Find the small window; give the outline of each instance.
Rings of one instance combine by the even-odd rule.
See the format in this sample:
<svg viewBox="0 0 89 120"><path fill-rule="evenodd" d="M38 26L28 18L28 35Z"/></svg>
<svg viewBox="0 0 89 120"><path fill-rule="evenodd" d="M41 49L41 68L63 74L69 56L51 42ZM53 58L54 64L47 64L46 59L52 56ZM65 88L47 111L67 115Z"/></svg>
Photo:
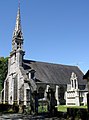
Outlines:
<svg viewBox="0 0 89 120"><path fill-rule="evenodd" d="M74 80L75 88L76 90L76 80Z"/></svg>
<svg viewBox="0 0 89 120"><path fill-rule="evenodd" d="M16 52L15 55L14 60L16 60Z"/></svg>
<svg viewBox="0 0 89 120"><path fill-rule="evenodd" d="M17 43L17 50L19 47L19 43Z"/></svg>
<svg viewBox="0 0 89 120"><path fill-rule="evenodd" d="M31 79L35 78L34 77L34 72L32 72L31 75Z"/></svg>
<svg viewBox="0 0 89 120"><path fill-rule="evenodd" d="M72 89L73 87L73 80L71 81L72 83Z"/></svg>

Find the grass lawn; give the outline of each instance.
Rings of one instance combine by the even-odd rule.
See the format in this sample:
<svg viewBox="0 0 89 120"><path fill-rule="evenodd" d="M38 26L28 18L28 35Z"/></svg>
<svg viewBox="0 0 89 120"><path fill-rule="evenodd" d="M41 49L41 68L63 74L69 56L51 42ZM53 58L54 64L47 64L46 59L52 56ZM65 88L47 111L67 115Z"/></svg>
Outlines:
<svg viewBox="0 0 89 120"><path fill-rule="evenodd" d="M67 106L65 105L59 105L58 107L58 111L63 112L67 112Z"/></svg>
<svg viewBox="0 0 89 120"><path fill-rule="evenodd" d="M83 108L87 109L87 106L69 106L63 105L59 105L58 107L58 111L63 112L67 112L67 108Z"/></svg>
<svg viewBox="0 0 89 120"><path fill-rule="evenodd" d="M38 108L38 113L45 112L47 112L47 106L42 106L44 107L40 106Z"/></svg>
<svg viewBox="0 0 89 120"><path fill-rule="evenodd" d="M58 108L58 111L63 112L67 112L67 108L83 108L87 109L87 106L68 106L64 105L60 105L56 108ZM40 113L41 112L47 112L47 106L46 105L42 107L41 104L38 108L38 112Z"/></svg>

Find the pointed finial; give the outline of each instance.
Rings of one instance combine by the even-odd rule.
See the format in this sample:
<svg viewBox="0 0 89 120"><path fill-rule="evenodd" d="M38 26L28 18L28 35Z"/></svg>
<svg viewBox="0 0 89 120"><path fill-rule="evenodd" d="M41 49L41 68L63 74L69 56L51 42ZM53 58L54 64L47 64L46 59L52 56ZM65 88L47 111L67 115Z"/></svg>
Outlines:
<svg viewBox="0 0 89 120"><path fill-rule="evenodd" d="M16 19L16 23L14 32L13 37L17 37L19 35L20 38L23 38L22 34L21 23L20 10L20 0L17 2L19 2L18 7L17 15Z"/></svg>
<svg viewBox="0 0 89 120"><path fill-rule="evenodd" d="M20 8L20 0L18 2L18 8Z"/></svg>

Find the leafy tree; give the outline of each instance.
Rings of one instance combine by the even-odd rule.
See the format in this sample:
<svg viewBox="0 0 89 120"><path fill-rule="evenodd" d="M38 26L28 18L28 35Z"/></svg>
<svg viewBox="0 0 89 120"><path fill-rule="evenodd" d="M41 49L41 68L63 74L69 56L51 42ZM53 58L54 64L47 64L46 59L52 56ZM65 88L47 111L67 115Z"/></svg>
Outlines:
<svg viewBox="0 0 89 120"><path fill-rule="evenodd" d="M1 91L4 85L4 81L6 77L8 70L8 57L4 58L5 57L0 57L0 91Z"/></svg>

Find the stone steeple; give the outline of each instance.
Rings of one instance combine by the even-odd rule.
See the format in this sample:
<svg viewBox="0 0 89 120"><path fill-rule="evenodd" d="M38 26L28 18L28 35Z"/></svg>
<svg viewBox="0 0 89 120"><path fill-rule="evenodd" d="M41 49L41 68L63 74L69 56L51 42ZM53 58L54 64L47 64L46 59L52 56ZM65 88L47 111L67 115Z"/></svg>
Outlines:
<svg viewBox="0 0 89 120"><path fill-rule="evenodd" d="M21 26L21 22L20 11L20 3L19 5L16 19L16 23L15 28L13 33L12 42L12 51L17 51L18 49L22 50L23 44L23 38Z"/></svg>
<svg viewBox="0 0 89 120"><path fill-rule="evenodd" d="M17 65L18 66L22 66L23 58L25 54L25 51L23 49L23 41L24 41L22 33L21 24L20 10L20 3L19 5L17 13L16 22L16 23L12 38L12 51L10 53L10 63L14 63L12 64L16 63L15 66Z"/></svg>

